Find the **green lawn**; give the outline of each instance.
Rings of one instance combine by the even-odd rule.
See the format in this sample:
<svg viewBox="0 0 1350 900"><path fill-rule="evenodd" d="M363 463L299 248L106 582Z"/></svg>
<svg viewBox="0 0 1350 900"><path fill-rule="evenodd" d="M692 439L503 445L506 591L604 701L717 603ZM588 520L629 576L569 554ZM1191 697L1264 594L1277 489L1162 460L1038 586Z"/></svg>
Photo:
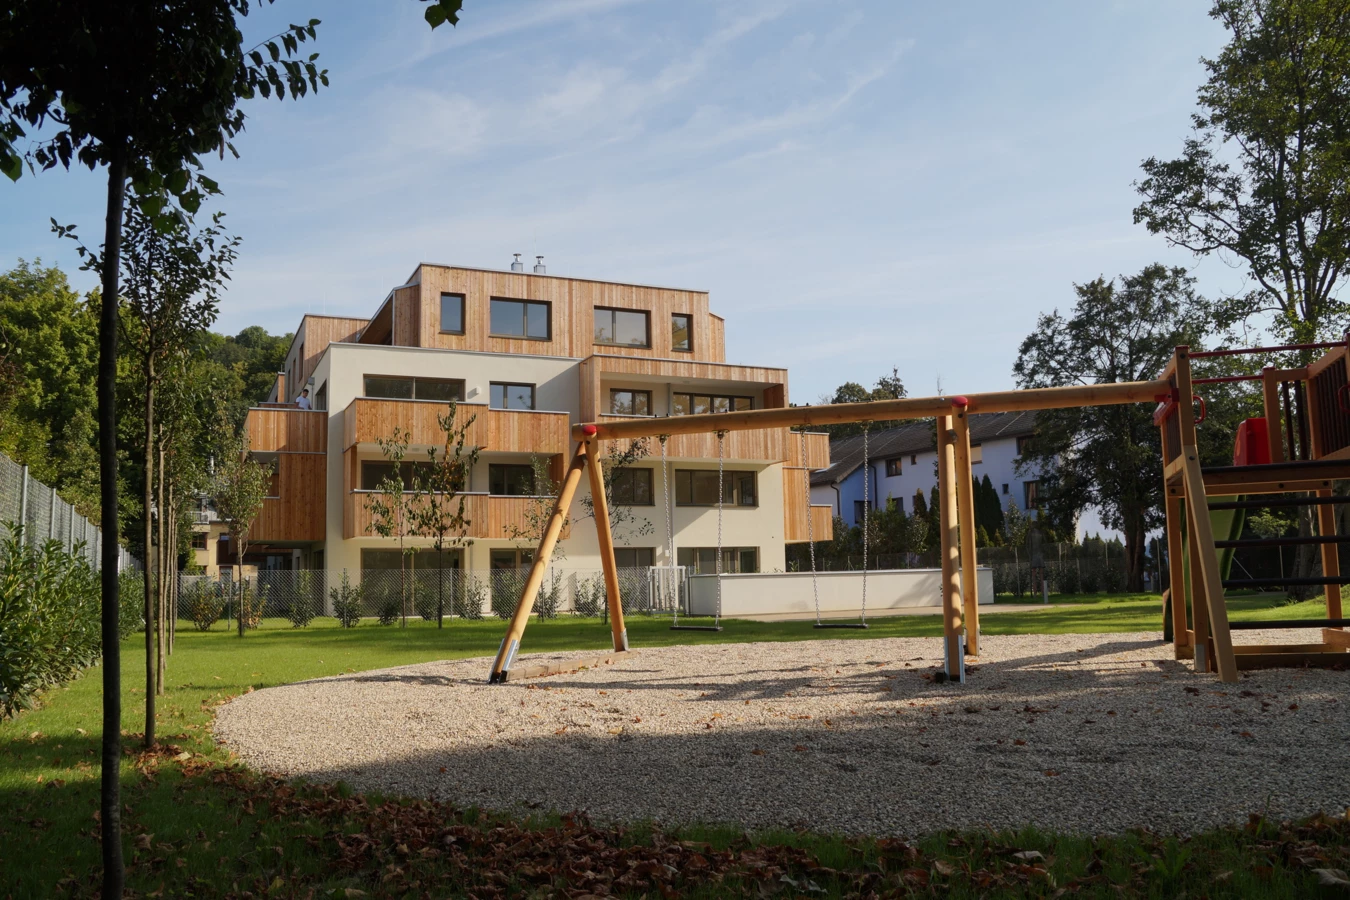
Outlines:
<svg viewBox="0 0 1350 900"><path fill-rule="evenodd" d="M164 697L159 698L158 730L169 751L140 757L136 738L143 728L143 639L137 635L123 644L124 726L129 750L122 773L130 885L143 894L173 896L331 896L334 889L357 889L381 896L443 895L455 884L485 896L507 887L520 890L565 877L541 859L534 875L517 873L500 840L473 836L531 833L531 853L563 860L581 840L609 860L641 857L659 879L668 864L684 873L669 887L682 893L761 892L767 877L775 890L792 888L778 876L813 880L833 896L866 889L923 888L954 896L975 896L995 890L1037 897L1070 883L1090 895L1118 896L1110 883L1164 897L1184 889L1216 896L1308 896L1316 880L1287 853L1287 842L1318 843L1344 869L1350 830L1344 822L1308 824L1298 833L1271 830L1219 831L1182 843L1138 835L1101 841L1040 835L937 835L909 849L894 842L858 842L807 834L756 835L753 846L731 831L687 831L681 837L711 842L691 849L642 830L608 830L547 818L527 824L405 801L382 806L341 789L295 791L232 765L206 734L214 705L244 691L313 677L448 658L492 655L505 628L501 621L451 622L443 629L415 620L405 629L366 623L346 631L321 618L299 632L277 619L241 639L221 629L202 634L182 623ZM94 670L44 697L42 706L0 726L0 897L87 896L96 882L100 678ZM981 624L986 634L1160 630L1159 598L1149 595L1055 597L1052 608L985 616ZM634 616L627 623L633 647L692 643L935 636L942 632L936 616L873 619L869 631L818 632L805 623L726 622L721 633L671 632L665 620ZM608 626L596 620L562 619L531 623L522 653L608 647ZM1276 597L1232 599L1234 618L1321 616L1319 603L1283 604ZM1015 850L1039 850L1046 861L1023 861L1008 855ZM446 827L460 829L456 842L426 836Z"/></svg>

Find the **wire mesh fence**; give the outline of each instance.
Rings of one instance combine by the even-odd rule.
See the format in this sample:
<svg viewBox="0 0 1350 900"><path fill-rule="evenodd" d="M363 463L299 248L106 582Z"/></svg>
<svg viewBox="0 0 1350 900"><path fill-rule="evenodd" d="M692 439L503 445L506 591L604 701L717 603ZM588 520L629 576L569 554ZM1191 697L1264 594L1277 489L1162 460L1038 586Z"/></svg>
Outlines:
<svg viewBox="0 0 1350 900"><path fill-rule="evenodd" d="M27 469L0 453L0 529L7 534L14 525L22 525L25 542L35 546L56 539L69 552L78 552L95 569L99 568L102 533L100 529L58 496L56 491L31 476ZM137 563L124 549L119 549L119 571L131 568Z"/></svg>
<svg viewBox="0 0 1350 900"><path fill-rule="evenodd" d="M316 570L261 571L237 580L228 575L215 576L180 574L177 617L205 631L221 626L237 627L242 616L246 628L259 627L264 619L289 621L294 627L303 628L322 616L348 626L364 623L393 624L407 620L420 620L510 618L515 612L529 572L528 568L469 571L448 568L415 570L375 569L348 572ZM607 617L606 589L602 570L550 567L545 572L532 612L543 619L564 616ZM647 566L618 569L620 593L625 614L661 614L670 612L671 599L652 589Z"/></svg>

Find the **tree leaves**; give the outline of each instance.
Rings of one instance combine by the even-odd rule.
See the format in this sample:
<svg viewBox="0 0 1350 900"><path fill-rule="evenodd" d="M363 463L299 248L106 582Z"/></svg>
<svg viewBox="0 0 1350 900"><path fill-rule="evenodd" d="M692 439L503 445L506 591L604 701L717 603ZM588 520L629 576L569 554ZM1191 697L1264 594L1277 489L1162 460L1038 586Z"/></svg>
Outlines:
<svg viewBox="0 0 1350 900"><path fill-rule="evenodd" d="M458 24L458 19L462 4L462 0L430 0L431 5L424 11L424 18L433 30L447 22L453 26Z"/></svg>

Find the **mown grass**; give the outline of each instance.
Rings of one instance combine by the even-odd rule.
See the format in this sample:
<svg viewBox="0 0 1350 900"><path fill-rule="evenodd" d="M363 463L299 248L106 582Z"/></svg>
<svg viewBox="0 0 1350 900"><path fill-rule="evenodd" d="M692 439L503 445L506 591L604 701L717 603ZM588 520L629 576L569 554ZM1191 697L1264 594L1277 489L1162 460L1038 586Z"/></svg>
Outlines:
<svg viewBox="0 0 1350 900"><path fill-rule="evenodd" d="M379 813L378 798L348 798L328 813L278 816L272 808L279 786L235 767L208 736L214 706L247 690L304 679L440 659L490 655L496 651L503 628L501 621L451 622L443 629L415 620L406 629L366 623L346 631L321 618L304 631L272 619L242 639L221 630L200 634L183 622L169 667L168 692L158 700L157 729L170 751L138 757L137 739L143 728L143 652L139 635L123 645L124 729L129 750L122 771L129 884L142 895L189 896L328 896L333 889L359 888L378 896L416 896L440 879L431 897L457 892L454 879L469 877L438 855L408 861L397 855L408 839L388 845L388 859L371 849L367 868L335 866L335 834L369 833L375 815L398 816L399 802ZM1309 866L1290 855L1289 845L1302 840L1257 829L1214 831L1182 843L1145 834L1099 839L1025 832L1017 835L934 835L909 847L805 833L763 833L748 844L738 832L713 828L685 829L679 837L743 855L747 848L801 848L813 862L787 877L809 877L832 896L865 889L860 879L884 876L886 890L936 891L949 896L975 896L995 890L1036 897L1072 881L1084 893L1118 896L1111 884L1162 897L1184 890L1216 896L1308 896L1318 888ZM95 670L44 697L40 707L0 726L0 897L87 895L96 882L100 679ZM986 615L981 624L986 635L1160 630L1160 599L1151 595L1055 597L1051 608ZM723 632L671 632L663 619L633 616L627 626L634 647L680 644L940 635L937 616L873 619L869 631L817 632L806 623L727 622ZM608 647L608 626L596 620L563 619L532 623L526 639L525 653ZM1314 617L1322 614L1318 601L1289 605L1271 596L1232 599L1233 618ZM526 823L446 810L443 818L487 832L493 827L533 828L545 844L567 829L553 816ZM697 893L762 891L761 879L740 874L721 882L695 877L678 890ZM1340 824L1319 829L1323 855L1344 868L1350 832ZM656 840L647 828L606 832L589 840L629 845ZM387 863L405 874L385 883L378 874ZM1037 850L1046 860L1026 862L1009 854ZM501 889L531 887L523 875ZM778 880L773 891L807 891Z"/></svg>

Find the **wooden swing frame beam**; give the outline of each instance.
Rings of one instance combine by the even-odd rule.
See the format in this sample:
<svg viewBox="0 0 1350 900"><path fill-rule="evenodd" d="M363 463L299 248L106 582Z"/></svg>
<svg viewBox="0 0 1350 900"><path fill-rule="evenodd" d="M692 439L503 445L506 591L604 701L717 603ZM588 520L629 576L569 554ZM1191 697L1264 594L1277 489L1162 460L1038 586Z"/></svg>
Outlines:
<svg viewBox="0 0 1350 900"><path fill-rule="evenodd" d="M962 637L968 654L979 652L976 588L972 473L968 420L970 414L1157 402L1170 396L1174 387L1166 380L1044 388L948 396L795 407L578 424L571 429L577 446L535 555L518 604L491 668L489 684L513 680L512 670L540 585L584 471L588 468L615 655L629 652L623 615L609 514L598 457L598 441L848 423L934 418L939 420L941 528L944 640L949 674Z"/></svg>

